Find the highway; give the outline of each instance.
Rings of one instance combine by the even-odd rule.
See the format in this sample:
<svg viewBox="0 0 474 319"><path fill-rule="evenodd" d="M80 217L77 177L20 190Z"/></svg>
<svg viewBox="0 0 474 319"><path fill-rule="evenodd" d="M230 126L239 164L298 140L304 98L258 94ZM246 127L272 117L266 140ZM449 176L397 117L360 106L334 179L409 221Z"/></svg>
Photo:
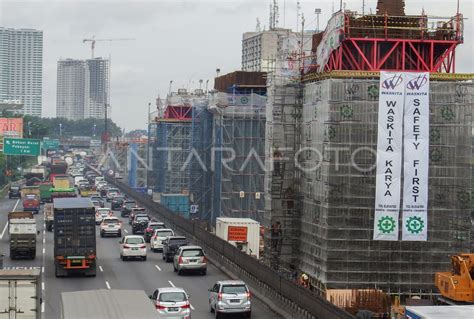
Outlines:
<svg viewBox="0 0 474 319"><path fill-rule="evenodd" d="M100 238L97 231L97 245L98 265L97 276L89 278L81 277L56 278L54 273L53 256L53 233L45 231L42 212L35 216L40 234L37 238L37 255L35 260L10 260L9 255L9 239L7 227L7 214L15 208L17 212L22 210L21 202L16 199L1 198L0 203L0 253L4 254L4 268L38 267L42 269L43 279L43 302L42 306L43 318L52 319L60 319L60 292L102 289L136 289L143 290L150 295L156 288L174 286L184 288L190 296L192 319L213 318L214 316L209 310L207 290L212 287L216 280L230 279L214 266L208 265L207 276L188 274L181 276L174 273L172 263L167 263L162 260L161 253L154 253L149 250L147 261L121 261L119 257L119 238L115 237ZM252 317L260 319L273 318L280 318L258 299L252 298ZM127 219L123 218L124 235L132 232ZM241 318L238 316L229 316L229 318ZM120 214L116 212L116 216L120 218Z"/></svg>

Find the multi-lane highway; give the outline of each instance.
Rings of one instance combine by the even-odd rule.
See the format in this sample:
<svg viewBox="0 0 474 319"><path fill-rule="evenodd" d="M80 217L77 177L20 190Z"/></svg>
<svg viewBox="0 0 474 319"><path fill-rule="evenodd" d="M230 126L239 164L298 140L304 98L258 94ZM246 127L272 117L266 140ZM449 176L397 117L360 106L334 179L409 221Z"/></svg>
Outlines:
<svg viewBox="0 0 474 319"><path fill-rule="evenodd" d="M4 254L4 267L36 267L42 269L43 279L43 303L42 308L43 318L52 319L60 318L60 292L101 289L137 289L144 290L147 294L151 294L155 288L174 286L184 288L190 296L193 319L206 318L212 318L213 314L209 311L207 290L218 280L228 279L229 278L211 264L206 276L188 274L179 277L174 271L171 263L165 263L161 257L161 253L154 253L149 250L147 261L121 261L119 257L119 238L113 237L102 238L97 234L98 271L95 278L74 277L62 278L56 278L54 273L53 256L53 233L45 231L42 212L35 216L40 234L37 241L37 257L33 260L10 260L9 255L9 241L7 227L7 213L14 210L21 211L21 202L15 199L0 198L0 253ZM257 299L253 298L252 311L252 318L280 318L265 305ZM126 219L123 219L124 235L132 232Z"/></svg>

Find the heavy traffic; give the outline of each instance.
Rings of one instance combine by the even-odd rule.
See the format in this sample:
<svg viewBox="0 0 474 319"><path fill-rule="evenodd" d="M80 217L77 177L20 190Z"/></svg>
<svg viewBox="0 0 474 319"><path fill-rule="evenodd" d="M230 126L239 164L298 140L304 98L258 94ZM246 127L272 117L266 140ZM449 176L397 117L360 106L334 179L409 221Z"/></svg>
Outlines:
<svg viewBox="0 0 474 319"><path fill-rule="evenodd" d="M8 213L10 244L10 259L36 259L36 238L40 234L35 221L34 214L43 213L45 230L53 234L53 259L44 262L54 267L55 278L74 277L95 277L99 271L100 254L97 249L97 240L115 241L117 262L147 262L147 256L159 254L163 261L171 264L176 276L207 276L209 261L203 248L193 244L191 239L181 235L124 194L117 188L107 183L103 177L80 156L74 157L74 161L68 164L60 156L51 158L51 164L44 163L34 169L36 175L26 177L21 185L12 185L7 196L11 199L19 198L22 204L22 210ZM209 287L201 287L208 290L208 309L216 318L232 313L233 318L250 317L252 312L252 299L249 287L241 280L219 280ZM170 286L159 287L152 291L145 291L148 300L158 318L191 318L193 310L191 298L186 290L175 286L170 282ZM69 306L62 304L63 309L61 314L62 318L76 318L77 309L72 313L68 313ZM71 300L62 295L61 300Z"/></svg>

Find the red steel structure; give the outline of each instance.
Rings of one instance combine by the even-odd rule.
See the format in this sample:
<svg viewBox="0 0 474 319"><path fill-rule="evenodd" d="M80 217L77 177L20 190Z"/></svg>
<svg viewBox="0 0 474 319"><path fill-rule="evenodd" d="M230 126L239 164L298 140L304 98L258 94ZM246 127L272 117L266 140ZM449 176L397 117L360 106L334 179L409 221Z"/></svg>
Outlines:
<svg viewBox="0 0 474 319"><path fill-rule="evenodd" d="M169 120L174 121L172 120L181 121L191 121L192 119L192 107L189 105L183 104L185 105L168 105L165 110L163 118L167 120Z"/></svg>
<svg viewBox="0 0 474 319"><path fill-rule="evenodd" d="M345 71L349 70L360 71L371 71L390 70L413 71L437 73L455 73L456 61L455 51L457 46L463 42L463 16L459 13L452 18L431 18L423 14L419 16L365 15L358 15L353 12L345 11L340 36L340 45L333 50L324 66L318 66L318 72ZM313 48L317 47L322 41L322 34L314 36L315 44Z"/></svg>

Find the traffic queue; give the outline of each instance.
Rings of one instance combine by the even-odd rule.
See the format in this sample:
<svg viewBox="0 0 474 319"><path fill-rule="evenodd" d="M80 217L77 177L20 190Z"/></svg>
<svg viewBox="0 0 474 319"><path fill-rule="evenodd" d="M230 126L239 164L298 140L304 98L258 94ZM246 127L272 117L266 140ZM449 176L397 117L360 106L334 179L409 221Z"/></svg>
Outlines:
<svg viewBox="0 0 474 319"><path fill-rule="evenodd" d="M94 223L102 241L109 237L118 237L118 256L122 262L135 261L141 261L146 262L148 254L161 253L163 260L172 263L174 272L179 276L185 273L190 275L194 274L203 276L207 274L208 259L203 248L192 244L189 239L176 233L173 229L149 213L134 200L128 197L117 188L107 183L103 177L84 163L78 162L70 166L68 170L69 174L73 180L79 196L83 198L88 198L94 209ZM208 290L209 296L209 309L218 319L228 313L251 317L251 295L248 286L240 280L226 280L217 282ZM159 287L148 296L154 304L160 318L191 318L191 304L187 293L182 287ZM125 223L129 223L131 229L130 233L126 230Z"/></svg>

